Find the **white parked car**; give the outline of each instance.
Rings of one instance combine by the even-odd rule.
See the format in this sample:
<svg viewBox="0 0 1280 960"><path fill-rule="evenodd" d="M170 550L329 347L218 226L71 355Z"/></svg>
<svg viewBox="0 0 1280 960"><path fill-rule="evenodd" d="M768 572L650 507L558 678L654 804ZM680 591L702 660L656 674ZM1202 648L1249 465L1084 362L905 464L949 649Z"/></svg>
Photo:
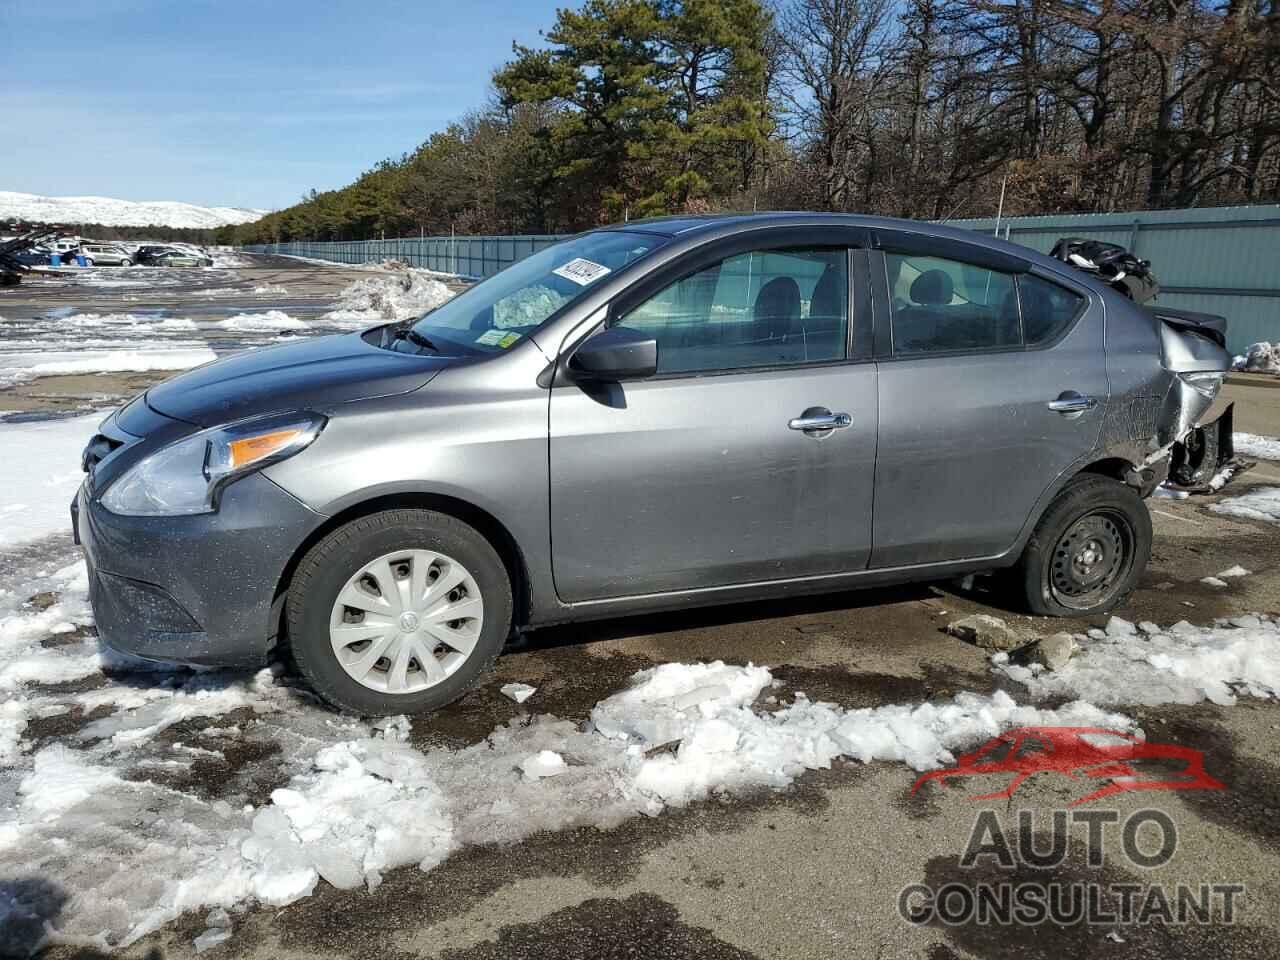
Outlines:
<svg viewBox="0 0 1280 960"><path fill-rule="evenodd" d="M129 252L122 247L114 244L86 243L80 247L80 251L86 259L87 265L94 266L134 266L134 261Z"/></svg>

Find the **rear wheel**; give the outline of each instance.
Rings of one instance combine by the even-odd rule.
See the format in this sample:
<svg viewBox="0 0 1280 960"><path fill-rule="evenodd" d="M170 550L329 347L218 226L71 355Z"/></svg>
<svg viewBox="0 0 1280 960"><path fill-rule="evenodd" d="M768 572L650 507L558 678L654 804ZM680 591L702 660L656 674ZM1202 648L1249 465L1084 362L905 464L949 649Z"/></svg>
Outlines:
<svg viewBox="0 0 1280 960"><path fill-rule="evenodd" d="M1014 571L1029 609L1039 615L1074 616L1102 613L1119 606L1133 590L1150 557L1152 535L1149 512L1136 491L1119 481L1098 475L1082 475L1073 479L1056 497L1041 518Z"/></svg>
<svg viewBox="0 0 1280 960"><path fill-rule="evenodd" d="M462 696L492 664L509 635L512 613L511 584L501 557L477 531L451 516L424 510L392 510L357 519L330 533L307 553L294 576L286 607L291 653L301 672L321 696L338 707L365 715L416 713L438 709Z"/></svg>

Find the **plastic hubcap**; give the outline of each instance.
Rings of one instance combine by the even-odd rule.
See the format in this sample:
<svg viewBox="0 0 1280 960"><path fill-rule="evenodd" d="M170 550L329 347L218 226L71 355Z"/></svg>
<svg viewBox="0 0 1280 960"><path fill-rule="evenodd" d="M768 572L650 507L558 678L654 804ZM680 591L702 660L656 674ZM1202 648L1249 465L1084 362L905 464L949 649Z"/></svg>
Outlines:
<svg viewBox="0 0 1280 960"><path fill-rule="evenodd" d="M420 692L446 680L464 664L475 649L483 624L484 602L478 585L468 569L448 556L426 550L409 550L386 554L364 565L349 578L333 603L329 629L333 652L341 668L356 682L382 693L400 695Z"/></svg>

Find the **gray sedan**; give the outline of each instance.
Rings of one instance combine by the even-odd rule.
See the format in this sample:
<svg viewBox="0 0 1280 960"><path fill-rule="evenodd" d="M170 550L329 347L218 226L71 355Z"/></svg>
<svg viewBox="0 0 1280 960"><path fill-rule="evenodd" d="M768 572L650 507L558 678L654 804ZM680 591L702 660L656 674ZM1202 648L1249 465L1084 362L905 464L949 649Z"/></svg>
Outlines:
<svg viewBox="0 0 1280 960"><path fill-rule="evenodd" d="M283 643L315 690L335 704L366 715L431 710L456 699L478 680L516 628L642 612L1002 570L1029 611L1050 615L1098 613L1123 602L1148 561L1152 530L1143 500L1164 478L1175 443L1208 419L1229 360L1220 318L1146 310L1054 261L1020 247L942 226L852 216L772 214L644 221L584 234L531 256L415 321L244 353L186 373L147 391L107 419L85 452L86 478L72 511L89 563L92 604L105 642L142 657L205 664L253 664Z"/></svg>

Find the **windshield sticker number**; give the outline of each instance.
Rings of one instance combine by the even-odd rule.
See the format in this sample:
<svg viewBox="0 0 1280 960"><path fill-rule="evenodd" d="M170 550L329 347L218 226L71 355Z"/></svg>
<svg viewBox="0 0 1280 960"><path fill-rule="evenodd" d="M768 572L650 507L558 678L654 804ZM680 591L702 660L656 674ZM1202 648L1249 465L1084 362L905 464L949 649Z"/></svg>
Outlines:
<svg viewBox="0 0 1280 960"><path fill-rule="evenodd" d="M581 286L586 286L611 272L609 268L583 258L576 258L553 270L554 274L569 280Z"/></svg>

